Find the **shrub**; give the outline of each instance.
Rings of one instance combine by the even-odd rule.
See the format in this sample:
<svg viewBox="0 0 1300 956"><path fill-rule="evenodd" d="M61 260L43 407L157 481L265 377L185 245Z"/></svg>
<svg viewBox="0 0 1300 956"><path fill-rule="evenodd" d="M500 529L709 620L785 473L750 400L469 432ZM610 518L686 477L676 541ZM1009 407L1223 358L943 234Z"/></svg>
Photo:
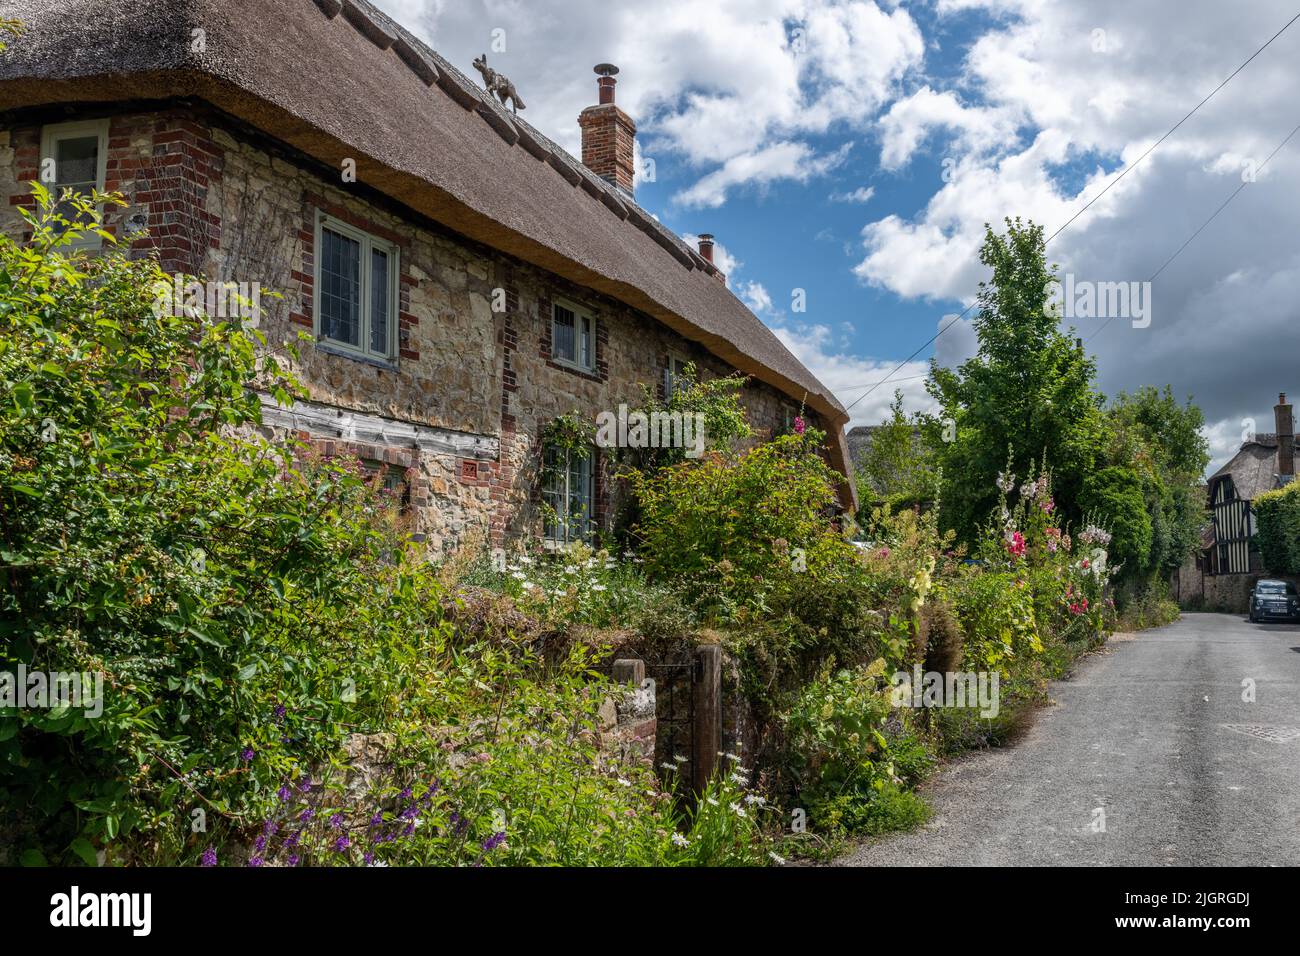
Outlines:
<svg viewBox="0 0 1300 956"><path fill-rule="evenodd" d="M678 577L698 589L700 604L716 617L732 617L741 606L764 607L774 590L802 571L802 562L828 568L835 565L824 553L836 546L825 541L832 534L827 517L840 477L815 453L823 437L811 431L803 435L786 435L735 457L714 453L700 460L666 467L651 475L632 472L632 483L642 514L635 530L648 574L655 579Z"/></svg>
<svg viewBox="0 0 1300 956"><path fill-rule="evenodd" d="M783 719L787 742L786 768L797 803L808 808L810 822L823 832L852 831L873 832L913 826L925 819L924 803L901 787L906 782L915 782L928 770L929 758L919 740L906 730L902 711L894 711L880 681L885 675L885 662L879 659L869 667L834 671L829 666L800 690ZM907 781L897 764L899 758L886 734L892 724L906 762Z"/></svg>
<svg viewBox="0 0 1300 956"><path fill-rule="evenodd" d="M1258 496L1252 504L1258 527L1257 535L1264 565L1271 574L1300 574L1300 482L1293 481L1283 488L1266 492Z"/></svg>
<svg viewBox="0 0 1300 956"><path fill-rule="evenodd" d="M1147 567L1150 561L1153 538L1152 518L1148 512L1141 478L1133 470L1118 466L1111 466L1099 470L1087 477L1081 502L1084 511L1099 514L1112 533L1111 549L1114 563L1123 565L1131 572L1138 572Z"/></svg>
<svg viewBox="0 0 1300 956"><path fill-rule="evenodd" d="M399 533L356 470L342 463L295 462L291 450L237 436L258 421L257 385L288 399L289 383L259 337L234 320L217 322L155 312L152 286L165 278L154 261L62 255L72 231L38 187L41 212L28 215L34 238L27 249L0 238L0 495L6 587L0 597L0 666L101 675L105 691L99 717L66 707L8 710L0 724L3 804L26 808L30 858L90 859L101 846L112 860L128 836L137 850L166 860L182 853L194 811L240 826L290 773L334 751L349 727L401 718L408 705L400 693L409 683L437 684L429 652L446 641L436 581L402 547ZM92 221L99 198L74 200L74 215Z"/></svg>

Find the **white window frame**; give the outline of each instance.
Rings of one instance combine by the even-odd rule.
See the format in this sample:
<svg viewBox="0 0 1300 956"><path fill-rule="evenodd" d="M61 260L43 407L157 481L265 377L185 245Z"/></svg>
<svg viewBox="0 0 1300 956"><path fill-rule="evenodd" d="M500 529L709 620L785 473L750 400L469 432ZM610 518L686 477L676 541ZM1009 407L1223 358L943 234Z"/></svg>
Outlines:
<svg viewBox="0 0 1300 956"><path fill-rule="evenodd" d="M692 360L684 353L680 351L669 351L667 357L667 367L665 371L665 400L671 399L679 385L679 380L676 371L676 366L690 364ZM691 384L691 380L682 378L680 382L687 387ZM700 371L697 363L697 377Z"/></svg>
<svg viewBox="0 0 1300 956"><path fill-rule="evenodd" d="M57 203L63 187L40 180L45 161L53 157L56 161L55 177L58 178L56 145L59 141L93 135L97 136L97 149L95 179L95 190L105 192L109 128L109 118L102 119L49 124L42 127L40 152L37 177L43 185L50 189L52 200ZM71 249L98 249L102 244L102 238L94 233L83 233L82 237L69 245Z"/></svg>
<svg viewBox="0 0 1300 956"><path fill-rule="evenodd" d="M391 364L396 361L400 281L400 248L395 244L342 221L318 209L315 218L313 268L313 329L317 342L327 347L356 357ZM322 274L324 262L322 234L325 228L360 243L360 285L359 346L328 337L324 333L321 306L323 290ZM371 348L372 270L369 266L371 252L376 249L388 255L390 264L388 280L389 288L388 301L390 305L385 334L386 348L382 353Z"/></svg>
<svg viewBox="0 0 1300 956"><path fill-rule="evenodd" d="M557 297L551 303L551 360L562 366L590 374L595 374L598 360L597 351L597 319L591 310L573 301ZM555 307L565 308L575 315L574 338L574 352L575 358L571 360L557 354L556 319ZM584 323L588 324L590 340L590 365L583 364L581 360L581 326Z"/></svg>
<svg viewBox="0 0 1300 956"><path fill-rule="evenodd" d="M596 451L590 449L585 459L587 488L584 497L587 502L588 510L581 520L579 528L575 529L574 522L569 513L570 503L573 497L570 475L574 453L568 449L555 449L563 454L563 463L553 472L560 483L557 489L548 490L543 480L542 494L543 502L551 506L556 512L553 521L543 520L543 545L549 549L563 548L577 541L589 541L596 530ZM548 495L558 495L564 510L560 513L547 499ZM551 448L543 448L543 469L547 457Z"/></svg>

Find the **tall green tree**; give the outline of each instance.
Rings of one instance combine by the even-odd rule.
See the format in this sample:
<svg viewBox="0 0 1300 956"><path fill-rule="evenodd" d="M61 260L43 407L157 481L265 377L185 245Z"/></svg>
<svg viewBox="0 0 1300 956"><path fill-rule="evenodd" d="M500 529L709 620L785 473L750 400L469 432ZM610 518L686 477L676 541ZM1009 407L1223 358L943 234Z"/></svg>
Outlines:
<svg viewBox="0 0 1300 956"><path fill-rule="evenodd" d="M980 287L975 327L979 343L978 354L954 371L932 364L928 389L942 410L928 420L926 432L943 467L941 521L969 542L998 501L997 476L1008 468L1019 478L1042 466L1050 470L1058 505L1065 519L1080 519L1082 489L1104 446L1103 400L1094 387L1096 365L1060 327L1055 311L1048 307L1047 292L1056 272L1046 261L1042 227L1007 218L1005 235L988 227L979 258L993 273Z"/></svg>
<svg viewBox="0 0 1300 956"><path fill-rule="evenodd" d="M1131 394L1120 392L1107 409L1108 437L1105 456L1109 466L1127 469L1140 485L1140 492L1152 529L1150 546L1142 564L1127 565L1122 572L1125 579L1165 575L1181 564L1199 545L1200 531L1206 519L1202 476L1209 461L1208 444L1202 433L1204 414L1190 399L1180 405L1168 387L1143 386Z"/></svg>
<svg viewBox="0 0 1300 956"><path fill-rule="evenodd" d="M865 524L873 508L884 505L895 511L902 507L920 506L927 507L935 501L939 491L939 474L936 457L922 430L922 416L908 416L902 409L902 392L896 390L888 419L872 431L870 443L856 464L857 485L862 506L859 520Z"/></svg>

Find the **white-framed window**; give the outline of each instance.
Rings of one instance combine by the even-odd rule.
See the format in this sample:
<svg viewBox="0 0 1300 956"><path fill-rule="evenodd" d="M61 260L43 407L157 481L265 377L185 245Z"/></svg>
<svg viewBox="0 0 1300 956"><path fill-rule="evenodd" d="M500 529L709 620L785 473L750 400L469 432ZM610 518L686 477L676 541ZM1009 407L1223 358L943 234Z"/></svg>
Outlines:
<svg viewBox="0 0 1300 956"><path fill-rule="evenodd" d="M551 354L555 362L588 372L594 372L596 365L596 320L590 313L575 303L558 299L552 304Z"/></svg>
<svg viewBox="0 0 1300 956"><path fill-rule="evenodd" d="M583 456L564 448L549 446L544 449L543 488L543 500L550 510L546 517L544 535L548 544L561 545L590 538L594 525L594 451Z"/></svg>
<svg viewBox="0 0 1300 956"><path fill-rule="evenodd" d="M88 196L95 190L105 191L109 119L105 119L46 125L42 130L40 161L38 165L38 178L57 202L66 189L76 194ZM100 236L93 234L85 234L72 245L77 247L96 248L101 244ZM70 211L65 206L61 210L66 218L73 219Z"/></svg>
<svg viewBox="0 0 1300 956"><path fill-rule="evenodd" d="M319 341L359 356L384 361L390 361L396 353L396 337L400 262L398 249L395 245L318 211L315 232L314 306L316 334Z"/></svg>
<svg viewBox="0 0 1300 956"><path fill-rule="evenodd" d="M679 352L669 352L668 357L668 363L665 373L665 398L670 398L678 391L688 388L693 384L693 380L687 375L687 367L691 362L685 355Z"/></svg>

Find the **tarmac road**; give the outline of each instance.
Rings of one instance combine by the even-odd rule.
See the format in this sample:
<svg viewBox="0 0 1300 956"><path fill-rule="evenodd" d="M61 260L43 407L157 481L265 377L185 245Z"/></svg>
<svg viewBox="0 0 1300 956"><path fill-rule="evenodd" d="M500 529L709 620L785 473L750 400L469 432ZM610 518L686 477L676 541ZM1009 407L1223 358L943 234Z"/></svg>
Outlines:
<svg viewBox="0 0 1300 956"><path fill-rule="evenodd" d="M1084 659L1071 679L1053 683L1048 690L1055 704L1042 710L1031 730L1013 746L971 754L944 767L922 790L935 810L932 820L918 831L874 839L845 854L834 865L1300 865L1300 625L1250 623L1237 615L1187 614L1171 626L1113 638L1104 651ZM1246 680L1253 681L1255 702L1244 702Z"/></svg>

